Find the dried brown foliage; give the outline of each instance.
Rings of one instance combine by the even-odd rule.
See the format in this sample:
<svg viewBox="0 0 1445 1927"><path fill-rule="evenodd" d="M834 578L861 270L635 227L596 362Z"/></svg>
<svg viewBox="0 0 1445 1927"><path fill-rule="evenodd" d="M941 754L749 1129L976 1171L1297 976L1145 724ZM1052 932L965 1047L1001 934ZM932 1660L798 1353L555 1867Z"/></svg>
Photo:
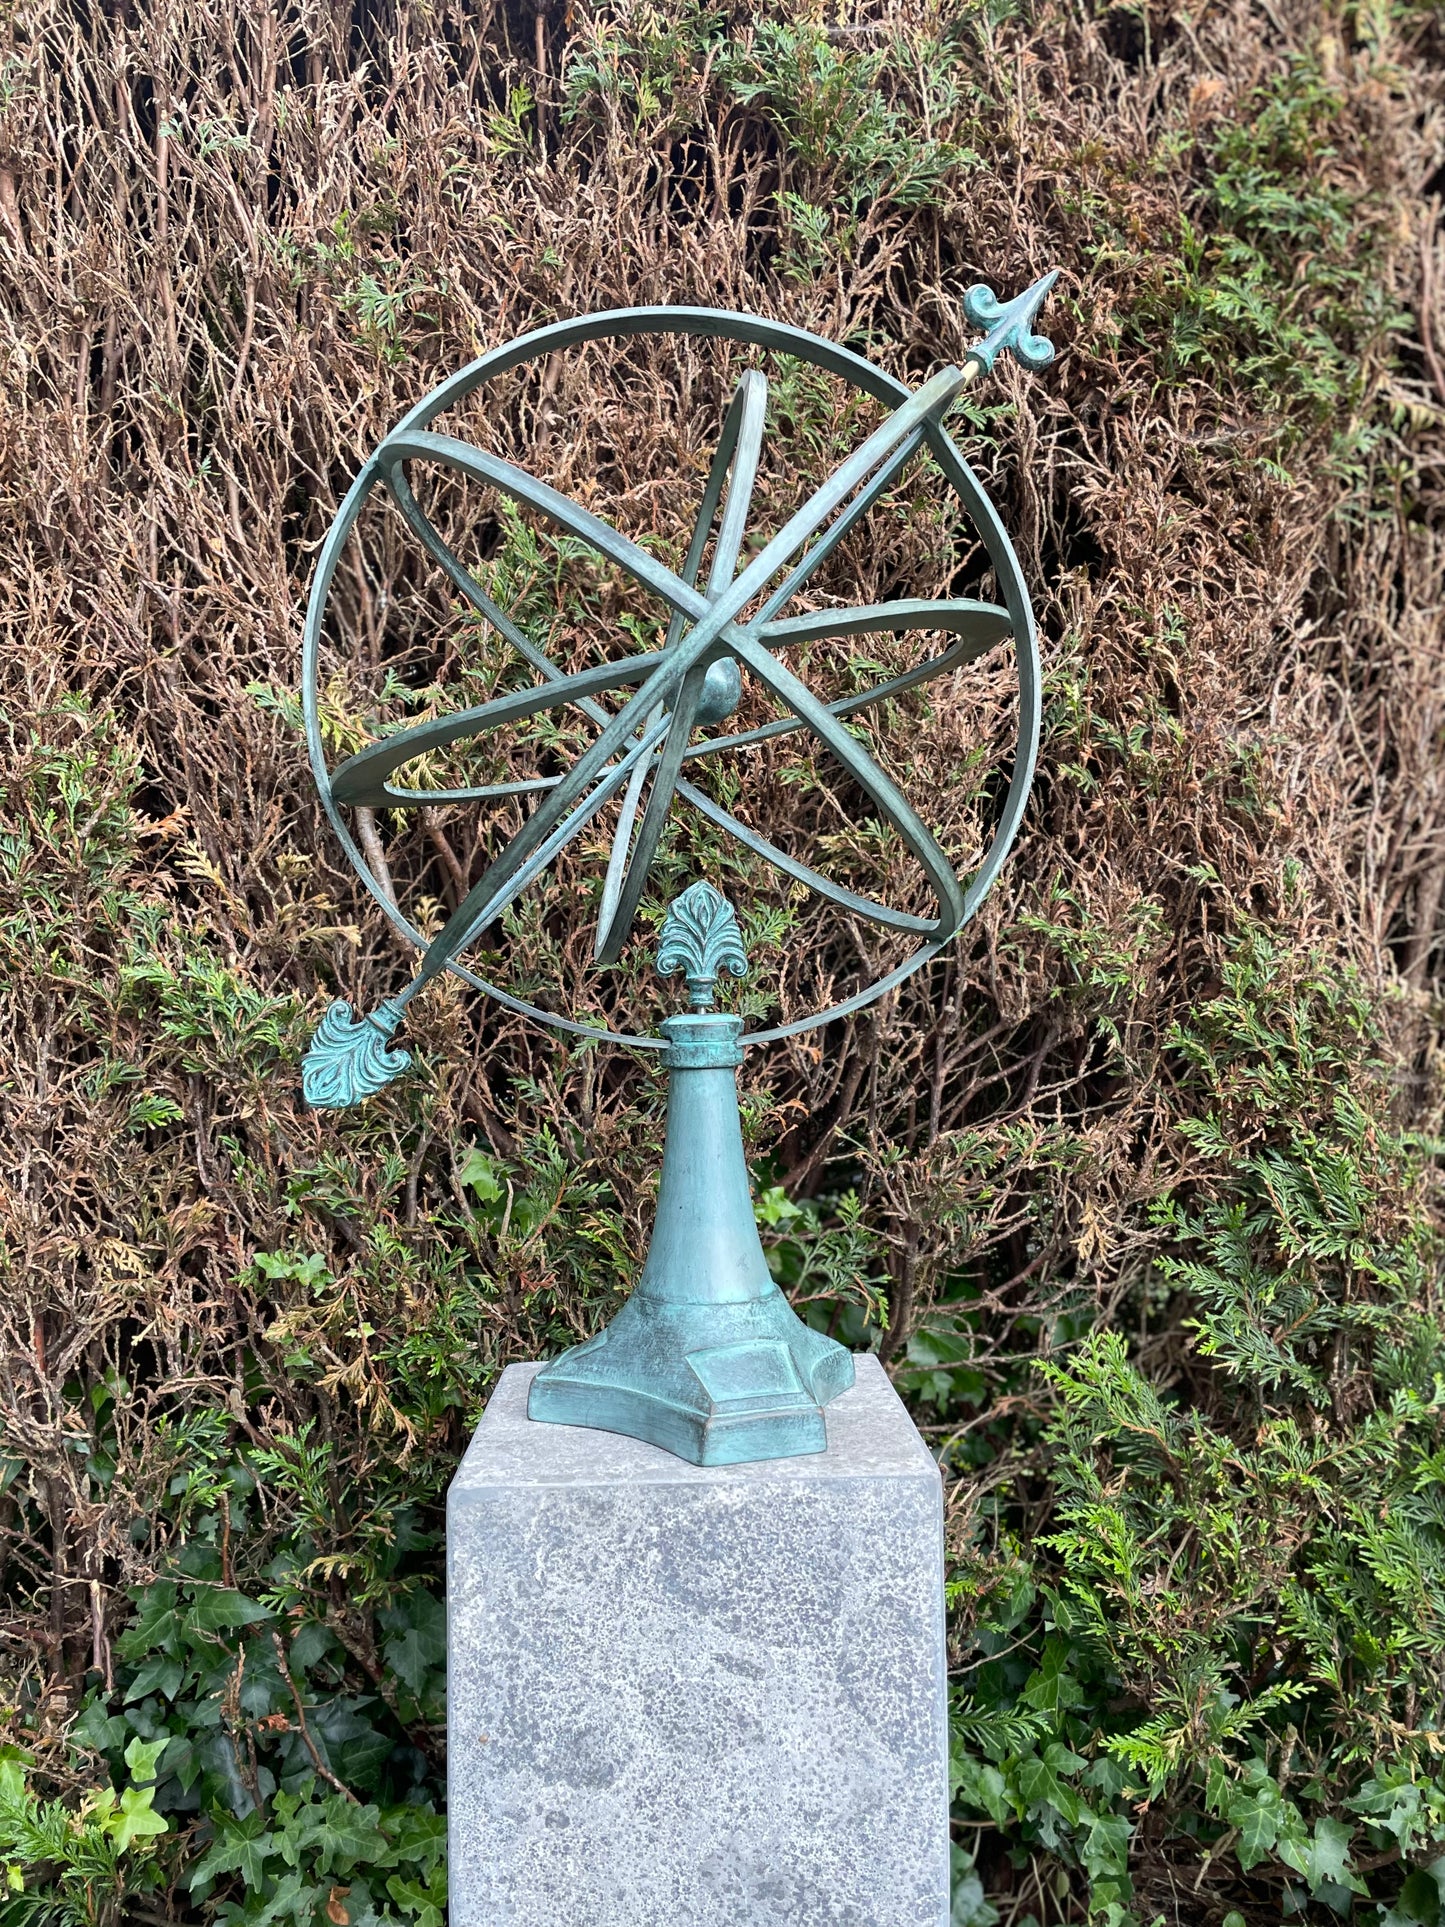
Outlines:
<svg viewBox="0 0 1445 1927"><path fill-rule="evenodd" d="M353 473L390 423L464 359L549 317L618 305L682 301L760 311L857 343L909 380L964 350L963 289L1065 270L1049 325L1063 352L1043 377L1007 373L967 438L1038 590L1049 700L1039 785L1027 830L975 933L891 1003L756 1066L750 1130L792 1195L856 1188L885 1267L890 1357L960 1274L978 1289L979 1366L997 1388L1061 1310L1128 1314L1154 1370L1209 1402L1177 1315L1138 1291L1158 1239L1141 1207L1192 1174L1167 1035L1218 983L1223 946L1250 919L1357 968L1390 1004L1403 1120L1429 1128L1445 905L1444 251L1438 21L1307 0L1106 10L1044 0L1025 18L906 0L801 12L839 57L886 56L866 88L898 114L906 145L955 144L921 185L850 116L853 98L767 69L764 21L688 7L187 5L29 0L7 13L0 67L0 475L5 769L0 807L1 1451L24 1465L0 1500L11 1690L53 1731L91 1668L105 1678L124 1597L184 1529L165 1510L178 1447L159 1419L205 1408L261 1444L313 1422L336 1449L338 1512L318 1593L365 1661L368 1608L349 1595L345 1559L365 1564L362 1495L394 1473L434 1495L494 1371L605 1316L645 1244L657 1090L629 1061L562 1049L455 988L431 996L414 1027L422 1074L354 1120L308 1115L297 1094L298 1050L329 995L374 1004L408 971L323 829L287 706L312 555ZM727 379L699 347L550 368L476 429L631 530L676 546ZM339 595L329 700L339 733L363 728L393 667L420 689L486 652L384 517ZM964 756L1009 740L1003 664L888 740L890 766L962 853L976 845L992 794ZM1331 101L1278 170L1350 217L1312 249L1220 197L1249 167L1231 146L1303 72ZM909 498L824 590L929 593L973 567L930 501ZM567 559L518 581L559 652L579 661L641 605L629 589ZM453 901L499 828L440 817L377 827L400 895ZM587 996L567 876L521 928L505 967ZM861 865L845 794L817 804L777 775L755 769L757 810ZM523 1226L478 1215L464 1169L475 1143L552 1204ZM1232 271L1220 238L1244 232L1259 251L1260 325L1208 304ZM824 394L820 464L873 419ZM319 1253L327 1286L257 1272L256 1252ZM88 1455L105 1373L121 1373L104 1478ZM802 925L826 972L856 967L838 929ZM496 530L494 505L456 499L456 526ZM792 486L780 456L758 499L775 515ZM785 1008L817 987L784 974Z"/></svg>

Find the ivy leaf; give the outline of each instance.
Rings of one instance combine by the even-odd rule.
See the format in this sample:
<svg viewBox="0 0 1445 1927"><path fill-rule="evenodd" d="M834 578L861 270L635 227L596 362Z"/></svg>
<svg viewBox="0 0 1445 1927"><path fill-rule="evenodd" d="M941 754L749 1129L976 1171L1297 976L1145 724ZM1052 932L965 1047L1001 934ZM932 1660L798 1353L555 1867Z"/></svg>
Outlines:
<svg viewBox="0 0 1445 1927"><path fill-rule="evenodd" d="M188 1881L189 1890L203 1899L220 1874L238 1872L246 1889L252 1892L262 1892L266 1875L266 1863L276 1846L275 1837L267 1830L262 1816L254 1811L238 1822L226 1818L220 1821L224 1831L190 1871Z"/></svg>
<svg viewBox="0 0 1445 1927"><path fill-rule="evenodd" d="M804 1214L801 1206L789 1199L783 1186L772 1186L760 1192L755 1201L754 1210L757 1221L769 1227L790 1223Z"/></svg>
<svg viewBox="0 0 1445 1927"><path fill-rule="evenodd" d="M124 1716L108 1714L103 1700L97 1699L87 1705L71 1730L71 1738L99 1753L108 1754L118 1748L130 1730Z"/></svg>
<svg viewBox="0 0 1445 1927"><path fill-rule="evenodd" d="M1093 1882L1106 1875L1121 1876L1127 1872L1129 1847L1133 1829L1126 1815L1106 1812L1093 1815L1080 1855Z"/></svg>
<svg viewBox="0 0 1445 1927"><path fill-rule="evenodd" d="M290 1662L293 1671L305 1672L318 1663L336 1644L335 1636L322 1621L313 1620L303 1624L290 1643Z"/></svg>
<svg viewBox="0 0 1445 1927"><path fill-rule="evenodd" d="M387 1880L387 1892L403 1911L413 1917L417 1927L443 1927L444 1917L442 1910L446 1900L446 1884L444 1874L438 1883L436 1874L427 1886L394 1874Z"/></svg>
<svg viewBox="0 0 1445 1927"><path fill-rule="evenodd" d="M350 1786L372 1786L393 1745L389 1734L378 1729L369 1716L369 1709L376 1703L368 1698L346 1699L339 1698L320 1699L308 1716L313 1735L328 1765Z"/></svg>
<svg viewBox="0 0 1445 1927"><path fill-rule="evenodd" d="M1354 1830L1338 1820L1328 1816L1322 1816L1317 1819L1304 1873L1314 1891L1327 1882L1361 1895L1368 1893L1366 1885L1348 1865L1349 1846Z"/></svg>
<svg viewBox="0 0 1445 1927"><path fill-rule="evenodd" d="M126 1660L140 1659L157 1647L173 1653L180 1628L180 1617L176 1611L177 1587L173 1582L159 1581L149 1586L132 1592L131 1597L139 1608L139 1615L134 1625L117 1640L115 1651Z"/></svg>
<svg viewBox="0 0 1445 1927"><path fill-rule="evenodd" d="M234 1589L218 1586L198 1589L186 1620L186 1630L204 1633L238 1629L272 1617L270 1609L245 1597Z"/></svg>
<svg viewBox="0 0 1445 1927"><path fill-rule="evenodd" d="M997 1911L986 1898L981 1880L975 1869L973 1856L954 1844L950 1850L952 1899L949 1919L951 1927L993 1927L999 1918Z"/></svg>
<svg viewBox="0 0 1445 1927"><path fill-rule="evenodd" d="M196 1757L203 1773L214 1776L218 1792L235 1815L249 1815L254 1811L252 1795L240 1772L234 1745L228 1734L217 1732L194 1744Z"/></svg>
<svg viewBox="0 0 1445 1927"><path fill-rule="evenodd" d="M1364 1785L1356 1796L1347 1802L1349 1808L1368 1817L1370 1823L1392 1834L1405 1851L1412 1845L1412 1837L1422 1826L1423 1795L1421 1787L1408 1779L1395 1784L1377 1777Z"/></svg>
<svg viewBox="0 0 1445 1927"><path fill-rule="evenodd" d="M154 1781L157 1775L157 1763L171 1741L168 1733L155 1740L145 1740L139 1735L134 1736L125 1748L124 1759L133 1781L139 1784L146 1784Z"/></svg>
<svg viewBox="0 0 1445 1927"><path fill-rule="evenodd" d="M1003 1774L994 1766L980 1762L956 1750L950 1759L951 1800L961 1798L966 1804L984 1812L1001 1828L1007 1825L1015 1818Z"/></svg>
<svg viewBox="0 0 1445 1927"><path fill-rule="evenodd" d="M1299 1814L1292 1802L1284 1801L1275 1852L1286 1865L1303 1877L1309 1879L1312 1853L1310 1839Z"/></svg>
<svg viewBox="0 0 1445 1927"><path fill-rule="evenodd" d="M1405 1880L1393 1908L1385 1916L1380 1927L1439 1927L1442 1910L1440 1885L1433 1870L1414 1869Z"/></svg>
<svg viewBox="0 0 1445 1927"><path fill-rule="evenodd" d="M125 1694L125 1705L143 1699L154 1692L167 1700L173 1701L179 1694L189 1669L179 1660L168 1658L164 1654L155 1656L140 1667Z"/></svg>
<svg viewBox="0 0 1445 1927"><path fill-rule="evenodd" d="M1035 1754L1020 1761L1017 1775L1019 1787L1030 1805L1050 1808L1061 1816L1071 1827L1077 1825L1082 1808L1076 1793L1061 1782L1052 1766Z"/></svg>
<svg viewBox="0 0 1445 1927"><path fill-rule="evenodd" d="M384 1650L386 1662L415 1696L421 1695L428 1673L444 1663L446 1655L446 1618L444 1605L429 1593L412 1593L398 1608L388 1610L381 1615L384 1624L395 1629L394 1635L386 1640Z"/></svg>
<svg viewBox="0 0 1445 1927"><path fill-rule="evenodd" d="M1272 1852L1279 1834L1281 1800L1277 1786L1272 1784L1258 1790L1253 1799L1245 1798L1231 1801L1228 1818L1240 1830L1236 1853L1241 1870L1248 1872Z"/></svg>
<svg viewBox="0 0 1445 1927"><path fill-rule="evenodd" d="M189 1793L199 1779L202 1769L195 1745L191 1739L175 1734L172 1738L172 1750L167 1759L167 1774L175 1777L184 1793Z"/></svg>
<svg viewBox="0 0 1445 1927"><path fill-rule="evenodd" d="M1070 1648L1064 1640L1052 1635L1047 1641L1040 1666L1031 1675L1023 1690L1022 1698L1040 1711L1057 1718L1070 1708L1084 1704L1086 1695L1069 1668Z"/></svg>
<svg viewBox="0 0 1445 1927"><path fill-rule="evenodd" d="M353 1805L340 1794L328 1799L321 1814L312 1820L299 1844L317 1851L315 1870L326 1875L349 1873L354 1866L384 1866L395 1861L391 1844L376 1824L379 1816L377 1807Z"/></svg>
<svg viewBox="0 0 1445 1927"><path fill-rule="evenodd" d="M153 1810L154 1787L148 1786L142 1788L128 1787L120 1795L118 1812L106 1820L106 1828L119 1852L125 1852L138 1840L165 1834L169 1824L163 1816Z"/></svg>
<svg viewBox="0 0 1445 1927"><path fill-rule="evenodd" d="M472 1148L458 1173L460 1183L473 1191L481 1203L493 1203L502 1197L505 1187L495 1162L478 1149Z"/></svg>
<svg viewBox="0 0 1445 1927"><path fill-rule="evenodd" d="M289 1870L277 1881L275 1890L256 1919L262 1923L275 1923L289 1918L300 1925L315 1921L317 1909L323 1906L328 1895L328 1887L321 1885L305 1885L302 1874Z"/></svg>
<svg viewBox="0 0 1445 1927"><path fill-rule="evenodd" d="M447 1818L430 1809L408 1805L391 1809L386 1816L386 1826L395 1846L398 1863L414 1861L424 1868L434 1885L437 1879L446 1880Z"/></svg>

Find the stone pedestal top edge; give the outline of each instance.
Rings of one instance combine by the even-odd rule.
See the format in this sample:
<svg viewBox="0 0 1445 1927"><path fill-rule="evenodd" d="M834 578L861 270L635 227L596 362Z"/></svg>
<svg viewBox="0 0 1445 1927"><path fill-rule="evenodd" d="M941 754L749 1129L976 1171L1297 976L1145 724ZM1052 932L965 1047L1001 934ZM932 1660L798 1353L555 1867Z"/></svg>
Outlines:
<svg viewBox="0 0 1445 1927"><path fill-rule="evenodd" d="M839 1479L938 1478L937 1465L875 1356L857 1356L855 1385L826 1405L827 1450L822 1453L719 1467L697 1467L643 1441L595 1429L533 1422L526 1415L528 1389L539 1364L515 1364L504 1369L448 1493L451 1502L464 1501L470 1493L499 1488L653 1484L750 1486Z"/></svg>

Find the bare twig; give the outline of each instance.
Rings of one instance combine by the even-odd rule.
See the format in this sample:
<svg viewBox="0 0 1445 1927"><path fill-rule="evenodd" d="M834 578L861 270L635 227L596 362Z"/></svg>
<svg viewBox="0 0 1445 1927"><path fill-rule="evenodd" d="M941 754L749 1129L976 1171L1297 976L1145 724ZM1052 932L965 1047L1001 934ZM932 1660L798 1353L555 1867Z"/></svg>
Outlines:
<svg viewBox="0 0 1445 1927"><path fill-rule="evenodd" d="M304 1705L290 1669L284 1641L279 1631L273 1629L272 1640L279 1670L290 1694L295 1711L295 1724L289 1729L300 1736L319 1776L354 1804L359 1804L358 1798L335 1774L325 1762L306 1721Z"/></svg>

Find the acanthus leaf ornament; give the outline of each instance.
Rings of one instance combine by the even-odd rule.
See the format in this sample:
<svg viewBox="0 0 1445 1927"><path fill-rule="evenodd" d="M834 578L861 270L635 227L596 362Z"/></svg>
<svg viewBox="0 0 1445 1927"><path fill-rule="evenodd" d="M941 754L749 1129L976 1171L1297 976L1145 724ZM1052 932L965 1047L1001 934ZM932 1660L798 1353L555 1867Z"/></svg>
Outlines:
<svg viewBox="0 0 1445 1927"><path fill-rule="evenodd" d="M697 1012L711 1009L716 979L725 972L738 979L747 976L748 960L734 910L725 897L705 880L697 881L672 903L662 923L656 968L661 976L671 976L681 969L689 993L690 1007Z"/></svg>
<svg viewBox="0 0 1445 1927"><path fill-rule="evenodd" d="M334 1000L317 1028L303 1062L303 1096L313 1108L346 1109L386 1086L410 1067L412 1060L409 1052L387 1048L402 1019L404 1007L400 999L388 999L373 1012L358 1019L344 1000Z"/></svg>

